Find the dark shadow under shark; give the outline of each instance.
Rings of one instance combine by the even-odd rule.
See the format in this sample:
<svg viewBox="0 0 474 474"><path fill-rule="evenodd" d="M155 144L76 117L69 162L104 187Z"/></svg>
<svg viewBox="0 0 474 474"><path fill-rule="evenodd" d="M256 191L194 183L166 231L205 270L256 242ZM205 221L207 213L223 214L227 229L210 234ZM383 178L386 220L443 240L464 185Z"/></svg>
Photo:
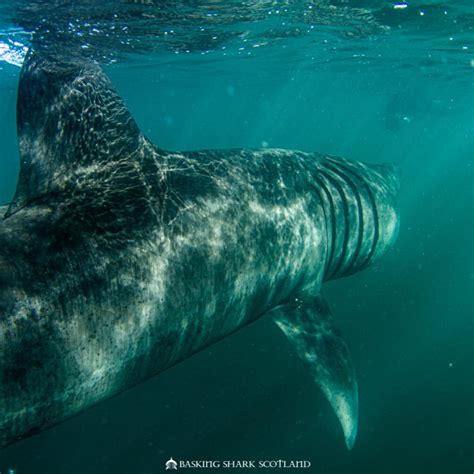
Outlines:
<svg viewBox="0 0 474 474"><path fill-rule="evenodd" d="M30 52L22 68L18 96L18 131L22 169L13 203L3 209L0 225L0 445L6 445L58 423L96 403L148 378L270 312L325 394L340 421L348 448L353 446L357 431L358 404L357 383L346 344L333 324L331 314L320 293L322 282L354 273L368 266L392 245L398 229L395 201L399 183L392 166L364 164L319 154L277 149L180 152L167 152L156 147L145 138L100 67L92 62L71 58L58 60Z"/></svg>

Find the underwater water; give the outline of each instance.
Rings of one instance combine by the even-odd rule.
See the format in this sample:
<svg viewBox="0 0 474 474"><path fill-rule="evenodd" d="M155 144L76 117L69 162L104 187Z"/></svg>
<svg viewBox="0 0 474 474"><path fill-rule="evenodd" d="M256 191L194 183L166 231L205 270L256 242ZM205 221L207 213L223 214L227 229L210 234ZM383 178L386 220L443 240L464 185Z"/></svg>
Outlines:
<svg viewBox="0 0 474 474"><path fill-rule="evenodd" d="M26 49L32 42L65 54L72 48L100 62L145 134L160 148L172 150L275 147L320 152L371 163L390 162L401 168L400 233L396 245L379 263L357 274L324 284L323 292L350 349L359 381L359 429L354 449L347 451L335 414L272 320L264 317L152 379L53 428L0 450L0 472L22 474L150 474L164 471L167 459L309 459L312 473L401 473L460 474L474 471L474 5L470 0L409 2L363 1L254 1L161 2L157 1L100 2L32 1L4 2L0 8L0 204L9 203L15 190L19 166L15 103L21 64Z"/></svg>

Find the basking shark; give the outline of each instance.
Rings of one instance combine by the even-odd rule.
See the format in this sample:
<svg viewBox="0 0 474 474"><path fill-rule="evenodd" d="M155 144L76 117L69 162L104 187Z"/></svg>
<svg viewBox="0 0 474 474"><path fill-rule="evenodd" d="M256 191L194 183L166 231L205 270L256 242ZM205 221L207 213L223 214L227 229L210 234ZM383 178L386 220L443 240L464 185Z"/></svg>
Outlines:
<svg viewBox="0 0 474 474"><path fill-rule="evenodd" d="M102 69L92 61L74 58L59 58L30 50L22 67L18 94L17 119L21 163L19 180L13 202L1 209L0 226L0 445L4 446L56 424L103 400L151 377L268 313L282 330L325 395L339 419L349 449L354 445L358 420L358 394L356 378L347 346L334 324L328 305L321 295L322 282L363 270L387 251L397 237L398 225L396 202L399 181L393 166L364 164L330 156L281 149L172 152L159 149L143 135Z"/></svg>

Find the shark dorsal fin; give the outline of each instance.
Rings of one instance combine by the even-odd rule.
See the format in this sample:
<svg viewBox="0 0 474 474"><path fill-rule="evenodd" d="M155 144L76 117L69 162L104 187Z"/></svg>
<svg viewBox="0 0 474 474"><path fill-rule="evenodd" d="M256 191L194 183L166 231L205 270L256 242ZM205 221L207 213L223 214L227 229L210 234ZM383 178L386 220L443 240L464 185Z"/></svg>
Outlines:
<svg viewBox="0 0 474 474"><path fill-rule="evenodd" d="M102 165L119 160L124 156L129 156L139 147L141 134L137 125L108 78L97 64L83 59L69 58L58 60L30 51L26 58L21 72L17 106L17 125L21 160L19 181L14 199L9 208L7 216L12 214L29 203L49 193L59 191L66 177L79 168Z"/></svg>

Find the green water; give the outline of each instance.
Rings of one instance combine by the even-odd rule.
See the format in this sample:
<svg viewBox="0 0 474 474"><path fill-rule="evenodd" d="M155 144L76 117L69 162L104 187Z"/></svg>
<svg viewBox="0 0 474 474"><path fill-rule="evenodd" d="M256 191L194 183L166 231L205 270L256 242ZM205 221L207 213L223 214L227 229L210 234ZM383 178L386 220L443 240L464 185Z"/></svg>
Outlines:
<svg viewBox="0 0 474 474"><path fill-rule="evenodd" d="M109 62L103 66L146 135L161 148L176 150L266 146L322 152L368 162L395 162L401 167L400 236L395 248L375 266L352 276L326 284L323 291L350 348L359 379L360 412L358 437L353 451L347 451L337 419L305 369L271 320L264 318L140 386L103 403L53 429L20 442L0 451L0 473L13 469L16 474L148 474L164 472L167 459L310 459L312 473L438 474L471 473L474 469L474 173L474 9L469 1L450 2L448 6L431 2L395 9L392 2L364 2L333 2L335 9L345 3L377 14L377 29L354 35L338 35L336 20L323 27L315 21L319 34L270 36L259 18L238 18L232 26L227 23L218 31L263 31L225 40L216 48L194 46L187 54L183 31L178 43ZM3 60L0 64L0 202L9 202L14 191L19 162L15 124L16 91L20 68ZM244 39L252 36L265 45L251 49ZM2 37L7 43L11 18L6 16ZM172 23L180 28L179 8ZM456 22L447 22L444 17L456 14ZM275 1L263 13L279 8ZM205 14L200 27L208 28ZM359 19L359 31L368 21ZM285 8L296 8L290 1Z"/></svg>

